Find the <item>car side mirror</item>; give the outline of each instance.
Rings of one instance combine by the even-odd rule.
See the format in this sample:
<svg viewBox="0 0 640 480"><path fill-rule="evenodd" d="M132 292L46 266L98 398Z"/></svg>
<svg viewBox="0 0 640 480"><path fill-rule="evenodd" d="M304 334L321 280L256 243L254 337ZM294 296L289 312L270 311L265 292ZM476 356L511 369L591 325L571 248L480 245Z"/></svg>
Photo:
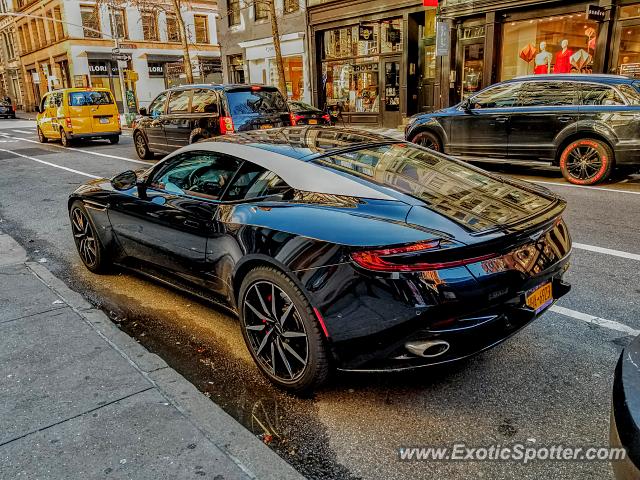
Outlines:
<svg viewBox="0 0 640 480"><path fill-rule="evenodd" d="M40 107L39 106L35 106L35 110L37 113L41 113Z"/></svg>
<svg viewBox="0 0 640 480"><path fill-rule="evenodd" d="M125 191L137 186L138 182L136 173L132 170L128 170L119 174L115 176L111 179L111 184L114 189L118 191Z"/></svg>
<svg viewBox="0 0 640 480"><path fill-rule="evenodd" d="M147 109L145 107L141 107L139 110L139 114L142 116L147 116Z"/></svg>

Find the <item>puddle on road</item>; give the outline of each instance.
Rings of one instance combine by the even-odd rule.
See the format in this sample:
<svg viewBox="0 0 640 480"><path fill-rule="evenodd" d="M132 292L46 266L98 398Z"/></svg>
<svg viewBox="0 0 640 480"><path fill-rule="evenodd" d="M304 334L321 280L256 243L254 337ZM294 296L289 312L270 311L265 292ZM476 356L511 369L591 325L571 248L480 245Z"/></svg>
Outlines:
<svg viewBox="0 0 640 480"><path fill-rule="evenodd" d="M95 278L78 269L73 288L82 290L90 301L105 311L114 323L152 352L157 354L213 401L259 438L307 478L315 479L356 479L344 466L338 463L336 455L329 446L329 436L326 428L318 418L318 409L313 398L302 398L287 394L273 387L256 369L244 343L237 320L193 298L128 274ZM113 292L144 292L138 298Z"/></svg>

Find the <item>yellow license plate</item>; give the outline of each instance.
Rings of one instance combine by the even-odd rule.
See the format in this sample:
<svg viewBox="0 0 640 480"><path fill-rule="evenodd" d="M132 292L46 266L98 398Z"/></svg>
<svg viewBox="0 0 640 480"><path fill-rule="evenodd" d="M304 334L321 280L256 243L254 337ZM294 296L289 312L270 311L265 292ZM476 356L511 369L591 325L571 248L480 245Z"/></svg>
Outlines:
<svg viewBox="0 0 640 480"><path fill-rule="evenodd" d="M314 119L311 119L307 122L311 125L315 125L319 122L318 121Z"/></svg>
<svg viewBox="0 0 640 480"><path fill-rule="evenodd" d="M547 306L553 301L552 292L552 283L546 283L529 292L526 298L526 305L531 308L537 312L541 310Z"/></svg>
<svg viewBox="0 0 640 480"><path fill-rule="evenodd" d="M265 124L260 126L261 129L270 129L274 127L270 124Z"/></svg>

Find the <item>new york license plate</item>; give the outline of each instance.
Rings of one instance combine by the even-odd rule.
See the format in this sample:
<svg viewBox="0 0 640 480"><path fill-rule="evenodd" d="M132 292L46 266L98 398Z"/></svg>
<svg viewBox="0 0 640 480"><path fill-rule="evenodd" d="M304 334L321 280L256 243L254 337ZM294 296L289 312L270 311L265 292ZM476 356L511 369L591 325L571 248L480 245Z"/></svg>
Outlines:
<svg viewBox="0 0 640 480"><path fill-rule="evenodd" d="M261 127L259 128L264 129L270 129L274 127L270 124L264 124L259 126Z"/></svg>
<svg viewBox="0 0 640 480"><path fill-rule="evenodd" d="M314 119L311 119L307 122L311 125L315 125L319 122L318 121Z"/></svg>
<svg viewBox="0 0 640 480"><path fill-rule="evenodd" d="M109 118L107 117L101 117L99 120L101 124L108 124L109 122Z"/></svg>
<svg viewBox="0 0 640 480"><path fill-rule="evenodd" d="M552 291L552 283L546 283L528 292L526 298L526 305L534 310L538 312L546 307L553 302Z"/></svg>

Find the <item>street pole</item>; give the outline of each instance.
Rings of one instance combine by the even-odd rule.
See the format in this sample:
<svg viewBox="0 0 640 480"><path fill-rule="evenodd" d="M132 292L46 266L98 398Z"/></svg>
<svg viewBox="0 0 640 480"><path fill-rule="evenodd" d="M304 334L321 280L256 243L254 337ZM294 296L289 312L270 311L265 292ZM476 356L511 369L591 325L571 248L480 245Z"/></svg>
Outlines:
<svg viewBox="0 0 640 480"><path fill-rule="evenodd" d="M127 120L127 116L129 113L127 101L126 88L124 77L121 67L121 61L117 58L116 63L118 67L118 73L120 86L123 102L123 112L125 116L125 120ZM113 15L113 11L111 8L109 12L111 22L112 36L115 42L115 48L119 56L120 52L120 44L118 34Z"/></svg>

